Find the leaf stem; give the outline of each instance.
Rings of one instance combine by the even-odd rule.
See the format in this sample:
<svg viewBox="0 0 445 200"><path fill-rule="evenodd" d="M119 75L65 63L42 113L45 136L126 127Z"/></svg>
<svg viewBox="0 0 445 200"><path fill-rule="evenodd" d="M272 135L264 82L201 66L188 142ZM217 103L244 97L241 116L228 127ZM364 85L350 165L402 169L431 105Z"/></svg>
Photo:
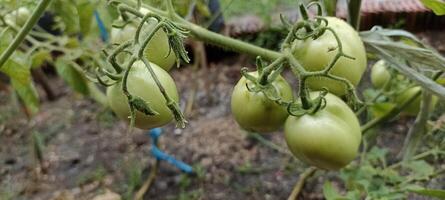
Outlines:
<svg viewBox="0 0 445 200"><path fill-rule="evenodd" d="M359 30L360 24L360 11L362 0L348 0L348 20L349 24L357 30Z"/></svg>
<svg viewBox="0 0 445 200"><path fill-rule="evenodd" d="M13 41L1 55L0 58L0 68L5 64L8 59L12 54L24 40L26 36L31 30L45 10L51 1L52 0L41 0L37 7L34 11L31 16L27 21Z"/></svg>
<svg viewBox="0 0 445 200"><path fill-rule="evenodd" d="M419 143L426 131L426 124L429 118L430 106L432 102L432 96L430 93L426 92L422 92L422 100L420 106L420 111L416 118L416 119L412 127L410 128L408 133L405 139L403 147L400 156L403 156L403 161L409 160L413 155L416 151Z"/></svg>

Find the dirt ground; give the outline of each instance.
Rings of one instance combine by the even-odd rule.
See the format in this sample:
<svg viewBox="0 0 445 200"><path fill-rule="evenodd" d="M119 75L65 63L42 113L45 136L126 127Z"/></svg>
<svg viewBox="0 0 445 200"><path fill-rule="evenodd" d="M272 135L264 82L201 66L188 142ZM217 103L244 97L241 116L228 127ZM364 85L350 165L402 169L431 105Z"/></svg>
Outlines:
<svg viewBox="0 0 445 200"><path fill-rule="evenodd" d="M64 95L54 102L43 101L40 112L28 121L12 102L12 97L4 93L0 93L0 185L0 199L64 200L79 199L91 199L100 194L107 192L117 193L123 198L128 196L136 184L146 180L150 167L154 160L150 153L150 140L144 131L135 129L131 135L126 135L127 125L118 119L108 110L103 108L91 100L74 93L59 79L53 77L51 85ZM182 98L180 104L184 109L190 95L196 91L192 112L186 113L189 123L185 129L175 129L174 123L164 127L160 143L163 150L181 160L194 166L197 170L194 176L185 175L176 168L164 162L161 163L157 179L144 198L147 199L286 199L305 166L290 156L281 132L263 135L267 139L277 145L285 151L278 151L250 137L240 129L231 116L230 109L230 97L233 86L240 77L239 71L243 62L234 57L217 64L211 64L209 68L196 73L190 66L172 72ZM300 198L305 199L323 199L321 188L323 180L333 177L328 173L321 176L317 173L307 181ZM43 162L39 163L33 145L33 135L43 139ZM390 137L384 137L389 141L402 137L396 132L406 132L403 126ZM399 144L391 143L396 150Z"/></svg>

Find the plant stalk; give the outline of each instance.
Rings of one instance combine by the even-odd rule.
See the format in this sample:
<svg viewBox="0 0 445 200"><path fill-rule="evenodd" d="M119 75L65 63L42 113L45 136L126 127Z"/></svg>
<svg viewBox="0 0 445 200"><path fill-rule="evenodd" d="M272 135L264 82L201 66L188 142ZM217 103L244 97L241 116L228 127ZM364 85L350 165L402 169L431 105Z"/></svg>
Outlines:
<svg viewBox="0 0 445 200"><path fill-rule="evenodd" d="M357 30L359 30L360 26L360 11L362 0L348 0L348 20L349 24Z"/></svg>
<svg viewBox="0 0 445 200"><path fill-rule="evenodd" d="M0 68L3 66L12 54L18 47L23 41L28 33L29 33L45 10L51 1L52 0L41 0L37 7L34 11L31 16L26 22L24 26L23 26L18 34L14 39L13 41L1 55L0 58Z"/></svg>
<svg viewBox="0 0 445 200"><path fill-rule="evenodd" d="M419 143L422 137L422 135L424 135L426 131L426 124L429 118L430 106L432 102L432 96L431 94L426 92L422 92L422 99L420 107L420 111L416 118L414 124L409 130L407 137L405 138L404 145L401 152L400 156L403 156L403 161L406 161L412 158L417 149Z"/></svg>
<svg viewBox="0 0 445 200"><path fill-rule="evenodd" d="M296 200L300 192L303 187L306 180L308 178L313 175L316 171L316 168L314 167L309 167L301 174L298 181L294 187L289 197L288 196L288 200Z"/></svg>

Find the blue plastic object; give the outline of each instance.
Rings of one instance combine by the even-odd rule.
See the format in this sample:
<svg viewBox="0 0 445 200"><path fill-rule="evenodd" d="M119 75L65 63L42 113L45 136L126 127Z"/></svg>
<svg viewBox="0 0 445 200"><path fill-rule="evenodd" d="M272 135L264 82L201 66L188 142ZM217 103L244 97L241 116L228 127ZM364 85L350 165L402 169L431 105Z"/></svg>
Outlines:
<svg viewBox="0 0 445 200"><path fill-rule="evenodd" d="M94 11L94 15L98 25L100 34L102 41L107 42L109 38L109 36L105 26L99 15L100 14L96 11Z"/></svg>
<svg viewBox="0 0 445 200"><path fill-rule="evenodd" d="M151 154L156 158L156 159L165 161L173 165L178 168L182 171L186 173L192 173L193 171L192 167L189 165L181 161L175 159L174 157L167 154L160 150L157 146L158 139L162 133L162 129L160 128L155 128L150 130L148 134L149 134L152 140Z"/></svg>

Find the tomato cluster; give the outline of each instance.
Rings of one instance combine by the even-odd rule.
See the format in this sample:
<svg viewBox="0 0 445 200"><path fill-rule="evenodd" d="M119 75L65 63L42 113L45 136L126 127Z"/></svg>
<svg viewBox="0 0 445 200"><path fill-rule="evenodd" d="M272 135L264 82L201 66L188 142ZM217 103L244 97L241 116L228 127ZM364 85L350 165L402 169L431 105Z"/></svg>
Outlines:
<svg viewBox="0 0 445 200"><path fill-rule="evenodd" d="M139 111L135 111L135 121L134 126L143 129L149 129L162 126L172 121L174 117L172 113L165 103L167 103L159 88L155 80L149 72L146 65L141 61L137 61L133 65L128 75L127 82L128 92L132 95L142 98L157 114L152 116L143 113ZM172 67L176 60L176 55L170 48L168 37L166 33L160 28L153 36L149 42L144 52L145 57L150 61L150 66L153 70L157 78L171 99L176 102L180 101L176 86L174 81L168 72ZM122 87L122 80L107 88L107 99L112 110L116 113L118 117L126 121L130 121L130 106L127 97L124 93ZM111 43L120 44L129 40L133 39L137 28L136 24L127 24L123 29L113 28L111 31ZM141 33L141 39L144 39L154 28L149 26L144 26ZM117 58L118 63L122 63L129 57L124 54L120 54ZM141 13L145 14L149 11L141 7Z"/></svg>
<svg viewBox="0 0 445 200"><path fill-rule="evenodd" d="M344 83L323 77L310 77L306 83L307 87L315 91L327 88L330 93L323 97L325 101L324 107L314 113L308 113L301 116L290 116L286 107L268 97L262 92L249 91L250 81L242 77L233 90L231 103L232 113L237 123L245 130L263 133L277 131L284 125L285 140L289 149L296 157L302 161L322 169L335 170L342 168L356 157L361 140L361 133L360 124L355 114L339 96L343 96L346 92ZM335 64L330 72L331 74L348 80L354 85L358 84L366 68L366 54L363 43L355 30L344 21L333 17L327 17L328 26L335 31L342 44L343 52L355 58L353 59L342 57ZM307 71L320 71L326 68L337 54L338 43L334 35L327 31L317 39L295 40L296 50L295 57ZM292 88L283 77L279 76L269 84L277 89L281 102L293 102ZM309 99L315 101L320 92L310 92ZM257 77L257 73L250 74Z"/></svg>
<svg viewBox="0 0 445 200"><path fill-rule="evenodd" d="M349 24L342 20L334 17L325 17L328 23L328 27L334 30L341 42L343 51L342 52L355 58L353 59L342 57L336 62L331 71L331 74L347 79L355 86L359 83L367 65L367 59L364 45L357 32ZM325 69L332 61L338 52L338 44L332 32L326 31L323 35L316 39L309 38L305 40L295 40L296 49L295 56L306 70L311 71L319 71ZM346 94L345 85L341 82L324 77L310 77L307 83L308 87L313 90L320 90L323 88L327 88L332 93L339 96Z"/></svg>

